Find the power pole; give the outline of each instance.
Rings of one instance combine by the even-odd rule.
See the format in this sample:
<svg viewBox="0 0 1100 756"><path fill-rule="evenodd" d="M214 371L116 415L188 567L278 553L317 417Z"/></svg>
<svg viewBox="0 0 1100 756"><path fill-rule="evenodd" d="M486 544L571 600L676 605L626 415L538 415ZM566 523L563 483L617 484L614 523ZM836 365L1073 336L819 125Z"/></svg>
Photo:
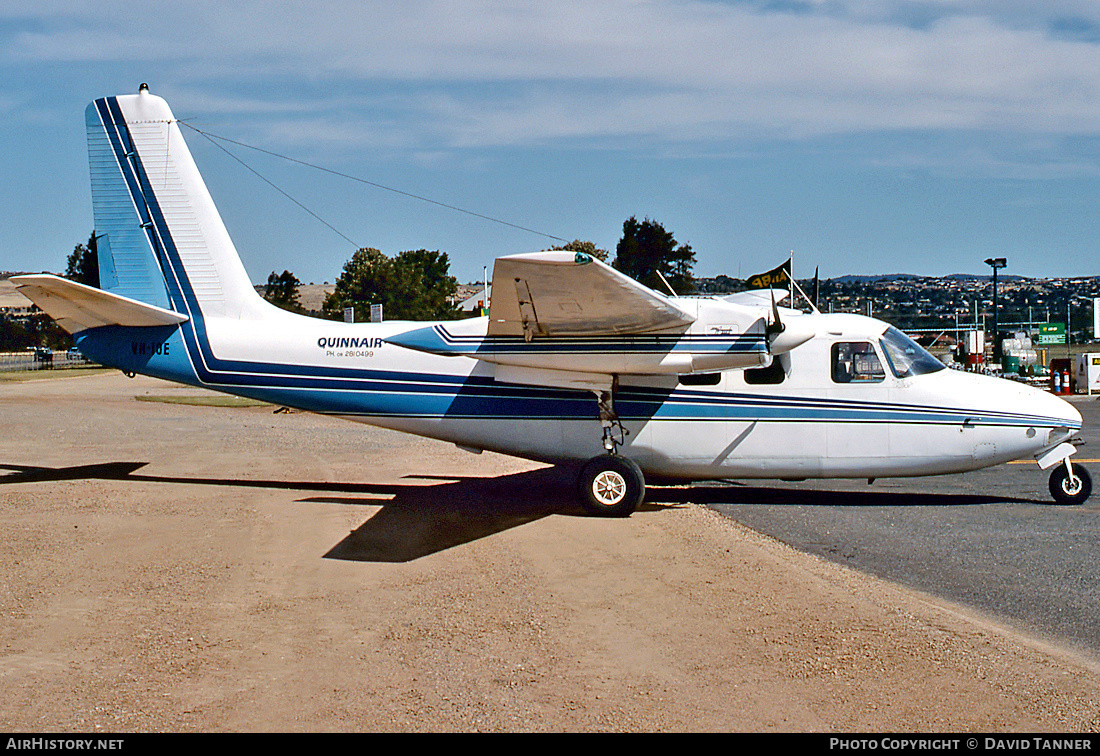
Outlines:
<svg viewBox="0 0 1100 756"><path fill-rule="evenodd" d="M993 307L993 362L999 364L1001 360L1001 345L998 332L998 293L997 280L998 270L1007 266L1006 258L988 258L984 262L992 267Z"/></svg>

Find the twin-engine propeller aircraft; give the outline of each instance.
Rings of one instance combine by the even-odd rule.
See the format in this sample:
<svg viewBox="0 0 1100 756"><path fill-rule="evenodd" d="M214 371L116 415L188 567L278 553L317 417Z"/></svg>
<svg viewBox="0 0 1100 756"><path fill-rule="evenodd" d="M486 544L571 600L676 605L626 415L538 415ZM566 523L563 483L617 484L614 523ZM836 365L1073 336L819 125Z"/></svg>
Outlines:
<svg viewBox="0 0 1100 756"><path fill-rule="evenodd" d="M1028 457L1053 470L1049 487L1058 502L1080 504L1092 492L1089 473L1070 461L1082 417L1070 404L1050 394L1004 380L949 370L900 331L870 317L779 309L775 290L718 298L665 297L584 254L545 252L499 258L488 317L432 324L400 322L342 324L291 314L268 304L255 292L167 104L143 86L138 94L97 99L86 109L94 214L102 290L44 274L13 278L19 289L67 330L87 357L130 374L138 373L444 440L474 452L491 451L552 463L581 463L578 488L584 509L600 515L629 515L645 496L645 475L674 479L807 478L868 478L959 473Z"/></svg>

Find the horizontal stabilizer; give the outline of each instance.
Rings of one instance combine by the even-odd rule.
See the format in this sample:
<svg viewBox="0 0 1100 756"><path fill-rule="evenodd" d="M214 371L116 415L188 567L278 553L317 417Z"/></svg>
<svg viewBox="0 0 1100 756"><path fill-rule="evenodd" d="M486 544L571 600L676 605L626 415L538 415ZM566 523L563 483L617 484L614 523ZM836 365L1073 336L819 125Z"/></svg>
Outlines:
<svg viewBox="0 0 1100 756"><path fill-rule="evenodd" d="M734 304L750 307L771 307L772 302L781 303L789 296L789 291L785 289L757 289L753 290L747 290L724 296L721 300Z"/></svg>
<svg viewBox="0 0 1100 756"><path fill-rule="evenodd" d="M654 291L587 254L561 251L551 251L498 258L495 263L488 332L488 336L523 336L528 339L551 336L579 336L639 334L689 326L696 318L671 299Z"/></svg>
<svg viewBox="0 0 1100 756"><path fill-rule="evenodd" d="M88 329L111 325L139 327L173 325L186 322L188 316L52 275L25 275L10 278L18 290L52 318L68 332L74 334Z"/></svg>

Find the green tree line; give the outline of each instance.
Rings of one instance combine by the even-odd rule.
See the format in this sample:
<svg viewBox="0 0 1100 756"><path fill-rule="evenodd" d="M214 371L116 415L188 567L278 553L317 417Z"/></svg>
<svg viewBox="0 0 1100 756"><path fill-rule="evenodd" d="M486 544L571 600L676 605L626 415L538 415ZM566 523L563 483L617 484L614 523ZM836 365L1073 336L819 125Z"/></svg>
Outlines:
<svg viewBox="0 0 1100 756"><path fill-rule="evenodd" d="M343 318L344 308L353 307L356 321L369 320L371 304L382 305L384 318L388 320L444 320L462 316L454 303L457 281L450 275L448 253L421 249L402 252L391 258L376 248L361 248L355 252L345 265L332 293L326 297L321 313L323 317L338 320ZM611 266L652 287L665 290L661 277L678 293L694 292L692 269L695 261L690 245L682 245L659 223L648 218L640 222L633 216L623 224L623 236L617 246ZM287 277L294 278L287 270L279 277L271 273L265 295L272 302L291 310L296 300ZM551 249L586 253L604 262L610 254L592 242L577 240Z"/></svg>

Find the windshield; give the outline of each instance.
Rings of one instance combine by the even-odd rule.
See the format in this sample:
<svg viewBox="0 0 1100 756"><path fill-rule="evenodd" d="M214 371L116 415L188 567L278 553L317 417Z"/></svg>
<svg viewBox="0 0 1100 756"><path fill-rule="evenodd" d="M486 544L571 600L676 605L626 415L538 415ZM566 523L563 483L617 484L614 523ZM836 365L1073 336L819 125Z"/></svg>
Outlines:
<svg viewBox="0 0 1100 756"><path fill-rule="evenodd" d="M897 378L903 378L935 372L947 367L917 343L896 328L891 326L882 337L881 342L891 368Z"/></svg>

